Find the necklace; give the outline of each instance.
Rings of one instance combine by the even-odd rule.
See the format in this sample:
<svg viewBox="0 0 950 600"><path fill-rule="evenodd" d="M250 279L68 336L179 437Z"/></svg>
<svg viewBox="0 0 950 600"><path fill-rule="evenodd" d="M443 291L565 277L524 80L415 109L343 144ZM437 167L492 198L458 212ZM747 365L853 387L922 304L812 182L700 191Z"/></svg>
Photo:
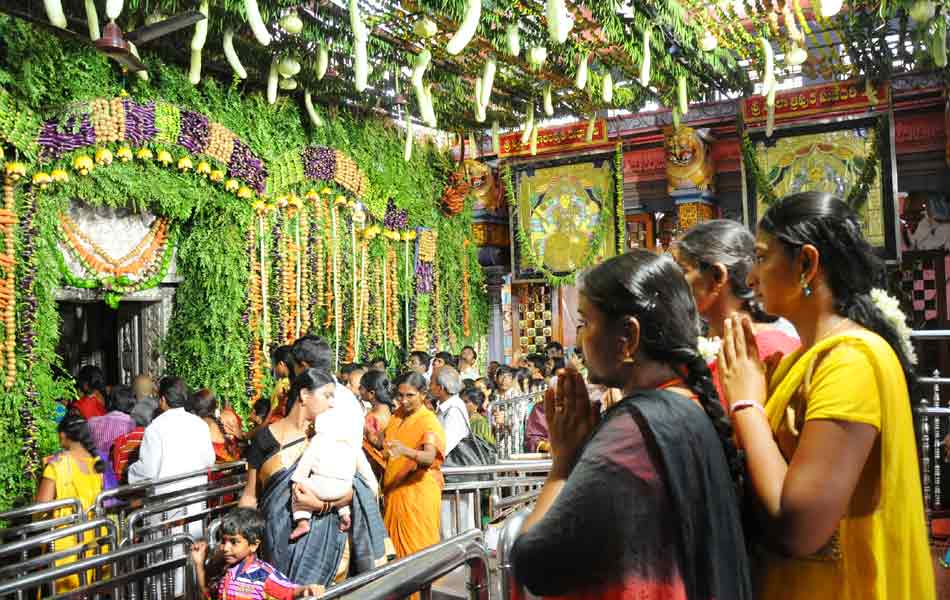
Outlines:
<svg viewBox="0 0 950 600"><path fill-rule="evenodd" d="M848 318L839 316L837 323L822 335L816 339L812 345L814 345L821 341L830 337L843 326L851 322Z"/></svg>

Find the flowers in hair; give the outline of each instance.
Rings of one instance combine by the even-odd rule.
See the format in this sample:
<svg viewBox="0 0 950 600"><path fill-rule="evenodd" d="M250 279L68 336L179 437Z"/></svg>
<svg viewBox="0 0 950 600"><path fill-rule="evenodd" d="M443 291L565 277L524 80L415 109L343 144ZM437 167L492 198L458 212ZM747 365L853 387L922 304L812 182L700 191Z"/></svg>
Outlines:
<svg viewBox="0 0 950 600"><path fill-rule="evenodd" d="M698 350L703 359L707 363L709 363L716 359L722 346L722 340L718 337L709 338L701 336L698 339Z"/></svg>
<svg viewBox="0 0 950 600"><path fill-rule="evenodd" d="M899 337L903 349L912 364L917 365L917 358L915 350L911 341L911 329L907 324L906 316L900 307L899 301L895 298L891 296L883 289L876 288L871 290L870 295L873 302L892 325L895 329Z"/></svg>

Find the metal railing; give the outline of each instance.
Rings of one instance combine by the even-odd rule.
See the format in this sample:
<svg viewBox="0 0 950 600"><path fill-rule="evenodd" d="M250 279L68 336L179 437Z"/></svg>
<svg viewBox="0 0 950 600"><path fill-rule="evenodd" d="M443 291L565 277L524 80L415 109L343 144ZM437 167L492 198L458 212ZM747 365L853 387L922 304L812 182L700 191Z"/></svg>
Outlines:
<svg viewBox="0 0 950 600"><path fill-rule="evenodd" d="M488 500L488 521L494 521L508 513L515 507L532 502L546 479L551 467L551 460L517 461L509 460L492 465L461 467L444 467L442 471L447 480L442 493L443 501L449 501L452 521L451 532L459 532L472 523L479 528L483 527L483 508L481 500L484 492ZM451 481L452 477L465 479ZM466 480L476 476L475 480Z"/></svg>
<svg viewBox="0 0 950 600"><path fill-rule="evenodd" d="M512 550L527 517L530 513L529 509L525 507L518 510L507 518L499 536L496 552L498 576L500 580L501 598L505 600L533 598L535 597L517 583L514 574L514 568L512 562Z"/></svg>
<svg viewBox="0 0 950 600"><path fill-rule="evenodd" d="M394 600L403 598L420 591L422 598L430 598L432 583L463 566L468 566L468 590L470 600L489 600L489 557L483 541L482 531L471 530L407 557L400 559L328 589L322 599L327 600L351 596L363 600Z"/></svg>
<svg viewBox="0 0 950 600"><path fill-rule="evenodd" d="M181 569L184 573L184 597L188 599L196 597L197 584L194 570L189 563L187 550L193 542L193 538L182 533L159 540L136 545L76 561L65 565L32 573L13 580L0 582L0 597L14 595L19 599L32 590L51 588L61 579L74 575L83 578L86 572L109 573L93 582L82 582L80 587L59 595L41 594L45 598L99 598L104 596L112 600L148 600L158 597L167 597L171 591L168 587L169 575ZM142 558L157 552L167 554L181 546L183 550L180 556L149 564L142 564Z"/></svg>
<svg viewBox="0 0 950 600"><path fill-rule="evenodd" d="M941 421L950 416L950 407L943 406L941 387L950 385L950 378L941 376L940 370L936 370L928 377L920 377L917 381L918 385L934 387L928 396L923 396L915 409L917 420L916 430L920 460L921 475L928 528L931 533L930 522L935 517L942 516L943 508L942 487L943 471L942 440L947 430ZM950 330L914 330L911 335L914 341L950 340Z"/></svg>
<svg viewBox="0 0 950 600"><path fill-rule="evenodd" d="M0 522L9 524L0 530L0 544L7 543L15 539L25 539L32 535L37 535L61 527L77 523L85 519L80 500L73 498L66 498L40 503L35 503L19 508L0 513ZM56 518L56 513L67 509L70 513ZM40 519L43 515L49 515L48 519Z"/></svg>
<svg viewBox="0 0 950 600"><path fill-rule="evenodd" d="M526 423L534 404L543 401L544 389L528 394L492 402L489 406L490 421L495 432L497 450L500 459L506 459L512 456L525 452L525 441ZM494 415L499 412L504 413L504 426L499 428L495 425Z"/></svg>

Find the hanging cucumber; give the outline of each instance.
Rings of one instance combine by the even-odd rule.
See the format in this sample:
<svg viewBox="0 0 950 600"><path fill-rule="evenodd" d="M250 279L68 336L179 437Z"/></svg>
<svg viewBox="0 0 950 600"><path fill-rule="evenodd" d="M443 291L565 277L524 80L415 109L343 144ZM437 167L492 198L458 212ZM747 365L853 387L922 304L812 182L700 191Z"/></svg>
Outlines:
<svg viewBox="0 0 950 600"><path fill-rule="evenodd" d="M492 145L493 153L497 156L500 152L500 142L499 123L496 119L492 124Z"/></svg>
<svg viewBox="0 0 950 600"><path fill-rule="evenodd" d="M271 41L271 37L260 13L257 0L244 0L244 6L247 19L250 27L255 38L261 45L265 46L269 45Z"/></svg>
<svg viewBox="0 0 950 600"><path fill-rule="evenodd" d="M527 111L527 114L523 132L522 131L521 144L523 145L528 143L530 138L531 133L534 126L534 107L533 103L529 103Z"/></svg>
<svg viewBox="0 0 950 600"><path fill-rule="evenodd" d="M276 55L272 60L269 70L267 85L267 90L266 94L268 103L273 105L276 101L277 97L278 83L280 78L277 66L278 62Z"/></svg>
<svg viewBox="0 0 950 600"><path fill-rule="evenodd" d="M312 123L315 127L322 127L324 123L319 114L313 106L310 89L305 90L304 99L305 108Z"/></svg>
<svg viewBox="0 0 950 600"><path fill-rule="evenodd" d="M643 30L642 45L642 58L639 77L640 84L645 87L649 85L651 76L651 49L650 45L652 36L651 29L648 27Z"/></svg>
<svg viewBox="0 0 950 600"><path fill-rule="evenodd" d="M322 80L325 76L328 69L329 58L329 54L325 44L322 40L319 44L317 61L316 66L316 73L317 80Z"/></svg>
<svg viewBox="0 0 950 600"><path fill-rule="evenodd" d="M206 43L208 30L209 4L209 0L203 0L199 5L199 12L205 17L195 24L195 29L191 44L192 51L201 51Z"/></svg>
<svg viewBox="0 0 950 600"><path fill-rule="evenodd" d="M476 120L479 123L483 123L486 118L486 105L483 103L482 92L483 83L481 79L476 78L473 83L474 85L474 105Z"/></svg>
<svg viewBox="0 0 950 600"><path fill-rule="evenodd" d="M767 110L766 133L766 137L771 137L773 133L775 122L775 95L777 86L773 85L770 90L766 98Z"/></svg>
<svg viewBox="0 0 950 600"><path fill-rule="evenodd" d="M548 117L553 117L554 113L552 88L552 84L549 82L545 87L543 94L543 102L545 115Z"/></svg>
<svg viewBox="0 0 950 600"><path fill-rule="evenodd" d="M687 81L685 75L679 75L677 79L679 110L682 115L686 115L688 112L688 98Z"/></svg>
<svg viewBox="0 0 950 600"><path fill-rule="evenodd" d="M446 45L446 51L451 55L457 55L465 48L474 36L478 25L481 13L481 0L468 0L466 12L460 27Z"/></svg>
<svg viewBox="0 0 950 600"><path fill-rule="evenodd" d="M67 29L67 21L62 7L61 0L44 0L44 7L50 23L59 28L63 29Z"/></svg>
<svg viewBox="0 0 950 600"><path fill-rule="evenodd" d="M604 74L602 81L602 99L605 104L611 104L613 99L613 80L612 75L609 71Z"/></svg>
<svg viewBox="0 0 950 600"><path fill-rule="evenodd" d="M241 79L247 79L247 73L240 60L234 48L233 41L234 32L233 28L227 28L224 33L222 45L227 61L237 76Z"/></svg>
<svg viewBox="0 0 950 600"><path fill-rule="evenodd" d="M517 57L520 53L520 36L517 23L512 23L506 29L506 38L508 54L513 57Z"/></svg>
<svg viewBox="0 0 950 600"><path fill-rule="evenodd" d="M538 133L539 127L536 123L532 128L530 136L530 152L531 156L535 156L537 153L537 147Z"/></svg>
<svg viewBox="0 0 950 600"><path fill-rule="evenodd" d="M92 41L96 41L101 37L98 19L98 15L94 0L84 0L84 4L90 38Z"/></svg>
<svg viewBox="0 0 950 600"><path fill-rule="evenodd" d="M595 130L596 124L596 116L592 115L589 119L585 136L585 141L588 143L592 142Z"/></svg>
<svg viewBox="0 0 950 600"><path fill-rule="evenodd" d="M582 91L586 88L588 76L588 55L585 54L580 57L575 77L575 88Z"/></svg>

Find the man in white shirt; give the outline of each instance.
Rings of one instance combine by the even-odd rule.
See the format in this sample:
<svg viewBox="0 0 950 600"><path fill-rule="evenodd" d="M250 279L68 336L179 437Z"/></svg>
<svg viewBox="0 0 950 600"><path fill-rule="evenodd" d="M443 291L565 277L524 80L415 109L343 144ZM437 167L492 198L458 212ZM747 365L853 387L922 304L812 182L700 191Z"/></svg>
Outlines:
<svg viewBox="0 0 950 600"><path fill-rule="evenodd" d="M178 377L166 377L161 380L159 388L159 409L162 413L154 419L145 430L139 453L139 460L129 467L128 479L131 484L149 480L161 479L210 468L216 461L208 426L202 419L186 411L189 395L185 383ZM155 494L160 495L207 483L207 477L202 475L155 488ZM164 514L165 520L184 517L204 510L204 502L199 502ZM193 521L187 525L187 532L195 538L202 537L204 533L201 521ZM180 573L176 573L175 594L182 594L183 582ZM162 514L149 519L153 523L162 522ZM170 533L182 533L182 528L173 528ZM179 556L184 551L176 548L174 556ZM157 532L157 536L163 536L163 532Z"/></svg>
<svg viewBox="0 0 950 600"><path fill-rule="evenodd" d="M446 458L462 440L470 434L467 409L458 394L462 389L461 379L457 370L447 364L436 371L430 384L430 392L437 404L437 416L444 429L446 441L445 452ZM475 527L473 493L462 493L459 497L458 505L459 517L459 529L455 528L454 502L454 494L448 499L443 499L441 505L441 538L446 539Z"/></svg>
<svg viewBox="0 0 950 600"><path fill-rule="evenodd" d="M476 364L477 358L477 354L472 346L466 346L461 349L459 366L460 376L463 381L466 379L476 380L480 378L480 374Z"/></svg>

